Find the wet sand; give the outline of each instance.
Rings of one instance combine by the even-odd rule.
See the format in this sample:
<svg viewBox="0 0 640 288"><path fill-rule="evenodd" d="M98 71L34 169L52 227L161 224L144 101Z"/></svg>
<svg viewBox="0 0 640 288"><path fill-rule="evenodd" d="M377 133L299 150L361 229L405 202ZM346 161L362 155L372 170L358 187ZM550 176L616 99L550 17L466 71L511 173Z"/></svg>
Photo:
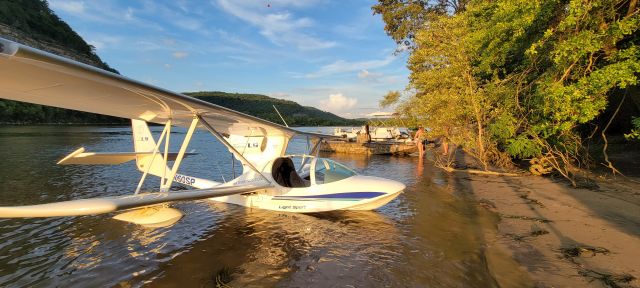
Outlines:
<svg viewBox="0 0 640 288"><path fill-rule="evenodd" d="M597 181L598 188L580 189L570 187L565 180L534 176L513 177L472 175L464 172L453 172L460 182L469 187L481 207L495 213L499 220L495 231L487 231L486 243L499 251L509 254L531 278L533 287L640 287L640 211L640 184L619 177L615 179L601 179ZM502 277L508 279L508 275L493 275L501 287L512 287L506 283L501 282ZM487 257L489 266L500 265L488 253Z"/></svg>

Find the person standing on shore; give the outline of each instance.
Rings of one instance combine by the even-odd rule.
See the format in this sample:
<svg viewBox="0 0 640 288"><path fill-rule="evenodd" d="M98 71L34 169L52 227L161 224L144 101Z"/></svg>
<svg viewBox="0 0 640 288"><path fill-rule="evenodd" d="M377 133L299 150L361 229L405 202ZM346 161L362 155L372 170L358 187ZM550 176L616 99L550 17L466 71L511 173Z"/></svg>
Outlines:
<svg viewBox="0 0 640 288"><path fill-rule="evenodd" d="M364 129L366 137L366 143L370 143L371 141L370 128L368 122L366 125L365 123Z"/></svg>
<svg viewBox="0 0 640 288"><path fill-rule="evenodd" d="M449 154L448 151L449 145L448 141L447 136L449 133L449 129L447 126L445 129L445 133L442 137L441 142L441 146L443 147L443 151L442 155L446 155L445 156Z"/></svg>
<svg viewBox="0 0 640 288"><path fill-rule="evenodd" d="M422 158L424 154L424 148L423 139L425 136L425 131L423 126L421 125L419 125L418 130L414 136L414 141L416 145L418 148L419 157Z"/></svg>

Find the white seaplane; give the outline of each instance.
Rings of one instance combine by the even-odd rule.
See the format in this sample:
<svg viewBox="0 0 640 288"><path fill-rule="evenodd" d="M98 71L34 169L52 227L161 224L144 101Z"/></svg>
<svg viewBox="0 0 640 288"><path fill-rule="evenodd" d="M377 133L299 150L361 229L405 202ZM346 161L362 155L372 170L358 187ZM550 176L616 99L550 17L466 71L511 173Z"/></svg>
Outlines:
<svg viewBox="0 0 640 288"><path fill-rule="evenodd" d="M213 104L146 84L1 38L0 39L0 98L8 99L132 119L133 141L134 152L102 153L87 152L80 148L62 159L58 164L118 164L134 160L142 175L138 185L129 196L94 198L25 206L0 207L0 218L19 218L91 215L126 210L113 218L146 226L166 226L178 221L183 215L179 210L169 207L168 202L204 199L269 210L306 213L339 210L371 210L386 204L398 196L405 188L405 184L381 178L359 175L343 165L329 159L317 157L321 140L332 136L299 131ZM177 173L193 134L197 128L209 130L242 164L242 174L235 179L222 183ZM284 155L288 142L294 135L303 135L315 140L309 155ZM168 151L172 126L187 127L187 132L178 152L173 154ZM160 177L160 186L157 192L140 191L147 175ZM156 141L146 123L164 124L164 129ZM195 188L190 190L170 191L173 181ZM297 170L294 161L299 164Z"/></svg>

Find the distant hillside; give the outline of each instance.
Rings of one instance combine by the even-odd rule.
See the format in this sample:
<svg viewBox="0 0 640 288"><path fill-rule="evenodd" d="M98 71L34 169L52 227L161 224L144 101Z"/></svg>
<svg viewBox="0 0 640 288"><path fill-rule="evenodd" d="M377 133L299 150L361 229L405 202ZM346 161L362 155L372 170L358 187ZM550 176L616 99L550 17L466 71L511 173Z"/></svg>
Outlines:
<svg viewBox="0 0 640 288"><path fill-rule="evenodd" d="M89 45L61 19L50 10L46 1L38 0L13 0L11 1L0 1L0 36L24 44L106 70L118 73L115 69L111 68L96 55L93 47ZM101 115L32 104L0 99L0 123L104 123L123 124L129 122L124 119Z"/></svg>
<svg viewBox="0 0 640 288"><path fill-rule="evenodd" d="M95 53L95 48L87 43L51 10L50 10L46 1L38 0L13 0L11 1L0 1L0 35L5 38L78 61L116 73L118 72L100 59Z"/></svg>
<svg viewBox="0 0 640 288"><path fill-rule="evenodd" d="M362 121L343 118L331 113L323 111L313 107L303 106L295 102L287 100L272 98L264 95L256 94L247 94L229 93L215 91L211 92L188 92L184 94L212 103L229 108L270 121L276 123L282 124L282 121L275 111L273 105L278 109L289 126L326 126L349 125L359 125L363 123Z"/></svg>

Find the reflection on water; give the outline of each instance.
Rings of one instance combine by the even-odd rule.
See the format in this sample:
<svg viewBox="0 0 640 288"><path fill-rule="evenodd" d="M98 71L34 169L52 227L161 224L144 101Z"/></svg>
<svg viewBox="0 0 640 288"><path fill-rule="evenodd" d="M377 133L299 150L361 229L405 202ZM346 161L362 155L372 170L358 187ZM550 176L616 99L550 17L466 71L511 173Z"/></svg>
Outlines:
<svg viewBox="0 0 640 288"><path fill-rule="evenodd" d="M308 214L279 213L207 201L183 202L173 205L187 215L172 227L150 229L113 220L110 215L39 219L0 219L0 286L112 286L116 285L141 286L151 283L155 287L215 287L217 275L229 274L234 287L294 286L299 287L356 286L373 287L422 286L445 287L497 287L492 275L517 268L509 266L488 268L483 231L493 225L492 218L476 209L468 187L459 183L455 178L436 169L428 162L420 163L417 158L333 154L331 157L356 169L359 173L395 179L408 185L404 194L376 211L338 211L330 213ZM56 166L55 161L82 145L89 151L131 151L131 135L128 127L2 127L0 131L0 157L5 162L0 168L0 206L22 205L91 197L129 194L136 185L139 175L132 163L116 166ZM186 159L181 170L188 174L219 180L231 178L231 155L207 133L197 133L189 148L200 154ZM290 154L303 152L307 144L305 139L296 139L289 145ZM145 190L158 186L157 180L145 182ZM179 130L172 137L176 146L183 133ZM511 283L522 283L518 275Z"/></svg>

